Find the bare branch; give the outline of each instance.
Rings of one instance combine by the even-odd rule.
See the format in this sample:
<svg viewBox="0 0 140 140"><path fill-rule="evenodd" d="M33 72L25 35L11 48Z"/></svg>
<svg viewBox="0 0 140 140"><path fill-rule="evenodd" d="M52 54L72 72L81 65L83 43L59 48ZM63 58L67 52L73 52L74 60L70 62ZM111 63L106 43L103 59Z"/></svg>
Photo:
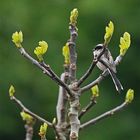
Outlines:
<svg viewBox="0 0 140 140"><path fill-rule="evenodd" d="M116 66L119 65L123 58L123 56L119 55L117 58L116 56L115 63Z"/></svg>
<svg viewBox="0 0 140 140"><path fill-rule="evenodd" d="M57 105L56 107L57 121L57 125L55 126L57 135L57 139L60 140L66 140L66 136L65 138L66 132L67 130L65 129L67 124L66 120L67 114L67 105L68 97L66 91L63 87L60 86L59 88L59 92ZM61 74L61 80L65 83L67 83L68 79L68 74L69 73L65 72Z"/></svg>
<svg viewBox="0 0 140 140"><path fill-rule="evenodd" d="M110 116L111 116L125 108L128 104L129 103L124 102L119 106L118 106L111 110L106 112L91 120L81 125L80 128L81 129L85 128L91 125L94 125L98 122Z"/></svg>
<svg viewBox="0 0 140 140"><path fill-rule="evenodd" d="M77 58L76 47L76 43L75 42L78 35L77 31L77 27L72 25L72 24L69 25L70 35L70 40L69 38L68 42L70 53L70 76L71 82L76 80L76 64Z"/></svg>
<svg viewBox="0 0 140 140"><path fill-rule="evenodd" d="M46 72L45 68L42 67L39 62L32 57L27 53L23 47L22 47L18 49L23 56L32 62L32 64L33 64L40 68L43 72L44 73L46 74L51 78L52 75L47 71Z"/></svg>
<svg viewBox="0 0 140 140"><path fill-rule="evenodd" d="M92 97L89 103L86 107L83 108L79 114L79 119L80 119L93 107L97 102L96 103L96 98Z"/></svg>
<svg viewBox="0 0 140 140"><path fill-rule="evenodd" d="M57 130L56 125L57 124L52 123L52 126L54 130L55 138L57 140L61 140L60 137L60 136Z"/></svg>
<svg viewBox="0 0 140 140"><path fill-rule="evenodd" d="M66 91L64 88L60 87L59 88L59 94L58 98L57 107L56 106L57 110L57 125L62 125L66 120L65 116L66 118L66 108L68 97L67 98L67 93L65 93ZM69 76L65 73L62 73L61 78L62 81L65 82L67 81L67 76Z"/></svg>
<svg viewBox="0 0 140 140"><path fill-rule="evenodd" d="M51 127L52 127L52 123L51 123L43 118L34 113L25 107L22 102L15 97L16 96L11 96L10 99L14 101L16 102L14 103L17 103L23 110L23 111L27 113L38 120L49 125Z"/></svg>
<svg viewBox="0 0 140 140"><path fill-rule="evenodd" d="M78 86L79 87L89 76L92 72L97 63L102 55L103 55L105 51L105 46L104 48L100 54L95 61L94 58L90 66L86 72L80 79L77 84Z"/></svg>
<svg viewBox="0 0 140 140"><path fill-rule="evenodd" d="M65 88L69 95L72 96L71 92L67 85L63 82L62 82L58 76L54 73L50 67L50 66L47 65L43 63L40 63L29 55L24 49L22 46L21 48L19 48L20 53L26 58L29 60L43 71L43 73L50 77L50 78L61 86Z"/></svg>
<svg viewBox="0 0 140 140"><path fill-rule="evenodd" d="M70 100L70 104L69 115L68 113L70 122L71 129L70 134L70 140L78 140L79 134L80 122L78 116L79 109L80 103L79 102L79 98L77 94L78 93L73 94L75 95L74 99L71 98Z"/></svg>
<svg viewBox="0 0 140 140"><path fill-rule="evenodd" d="M77 36L78 36L77 29L76 25L74 25L70 24L69 26L70 34L70 38L68 42L70 53L70 71L69 71L71 86L70 84L71 88L72 92L73 90L73 97L70 97L70 107L68 117L69 115L70 127L71 127L70 132L70 137L69 135L70 140L78 140L79 129L80 127L80 122L78 116L80 102L79 104L79 97L78 90L75 89L77 89L77 85L75 83L77 79L76 80L76 76L77 64L76 66L77 59L76 46L76 42L75 44L76 40Z"/></svg>
<svg viewBox="0 0 140 140"><path fill-rule="evenodd" d="M94 86L100 83L108 74L107 70L106 70L101 74L100 75L100 76L92 82L91 83L87 85L82 88L81 89L81 93L82 93L90 89Z"/></svg>

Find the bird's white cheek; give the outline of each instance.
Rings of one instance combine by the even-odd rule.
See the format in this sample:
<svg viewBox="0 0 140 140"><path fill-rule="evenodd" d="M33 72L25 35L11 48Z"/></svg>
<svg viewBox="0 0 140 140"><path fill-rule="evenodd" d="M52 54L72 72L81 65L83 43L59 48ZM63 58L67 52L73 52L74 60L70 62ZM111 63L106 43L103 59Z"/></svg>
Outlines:
<svg viewBox="0 0 140 140"><path fill-rule="evenodd" d="M93 52L94 58L97 57L95 52Z"/></svg>
<svg viewBox="0 0 140 140"><path fill-rule="evenodd" d="M94 58L97 58L99 54L98 51L94 51L93 55L94 53Z"/></svg>

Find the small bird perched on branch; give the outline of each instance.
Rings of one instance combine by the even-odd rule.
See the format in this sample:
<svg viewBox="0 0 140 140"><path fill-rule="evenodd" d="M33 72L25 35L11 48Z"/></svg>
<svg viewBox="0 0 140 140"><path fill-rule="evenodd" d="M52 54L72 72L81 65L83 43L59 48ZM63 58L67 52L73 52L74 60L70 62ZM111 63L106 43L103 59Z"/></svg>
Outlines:
<svg viewBox="0 0 140 140"><path fill-rule="evenodd" d="M96 65L97 65L98 68L102 71L103 71L107 70L109 73L112 79L116 89L120 94L121 90L123 90L123 87L119 80L116 76L116 71L117 73L116 68L116 66L114 62L113 58L110 51L109 50L106 46L103 45L105 44L99 44L93 49L93 53L94 59L97 59L99 55L100 55L104 48L105 46L105 50L101 57L99 59Z"/></svg>

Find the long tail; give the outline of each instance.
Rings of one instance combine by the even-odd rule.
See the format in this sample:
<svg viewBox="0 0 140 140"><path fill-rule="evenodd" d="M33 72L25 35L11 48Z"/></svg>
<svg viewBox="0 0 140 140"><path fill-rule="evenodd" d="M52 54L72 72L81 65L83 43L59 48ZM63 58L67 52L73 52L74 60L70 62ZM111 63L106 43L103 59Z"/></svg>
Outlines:
<svg viewBox="0 0 140 140"><path fill-rule="evenodd" d="M116 89L120 94L121 90L123 90L123 87L118 78L117 78L115 73L109 69L107 69L112 79Z"/></svg>

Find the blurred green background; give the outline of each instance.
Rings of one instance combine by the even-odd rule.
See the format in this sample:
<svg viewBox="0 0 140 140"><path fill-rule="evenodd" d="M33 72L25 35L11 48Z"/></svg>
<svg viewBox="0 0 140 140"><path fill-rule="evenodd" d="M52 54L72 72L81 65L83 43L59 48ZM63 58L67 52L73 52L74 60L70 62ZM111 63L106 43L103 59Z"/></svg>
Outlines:
<svg viewBox="0 0 140 140"><path fill-rule="evenodd" d="M95 45L103 42L103 38L106 26L111 19L115 26L115 31L109 47L114 57L116 57L119 53L119 39L126 30L131 34L132 39L132 43L131 47L124 58L122 62L118 67L118 75L124 87L124 91L123 94L118 95L110 78L109 77L100 84L100 96L98 100L98 104L83 118L82 122L98 115L103 112L108 110L118 105L123 102L127 89L132 87L135 91L135 100L131 105L121 112L103 121L80 132L80 140L89 140L93 139L100 140L121 140L125 139L130 140L136 140L140 139L140 112L139 110L140 104L139 100L140 96L139 92L140 76L140 57L139 53L140 35L140 0L119 0L115 1L111 0L39 0L0 0L0 81L0 140L19 139L24 139L24 123L21 119L19 112L21 111L13 102L9 100L8 91L10 84L14 85L16 89L16 96L30 109L41 116L48 119L50 122L55 116L55 108L57 100L58 88L56 84L52 82L49 78L43 75L41 71L20 55L11 40L11 36L13 32L21 30L24 34L24 41L23 46L34 58L33 50L37 45L39 40L43 40L47 41L49 45L49 49L45 58L46 62L51 65L52 68L59 76L63 70L63 57L61 54L61 49L69 37L68 25L69 21L69 15L71 10L76 7L79 9L78 27L79 31L78 30L79 35L77 40L78 64L78 71L77 76L80 77L86 70L90 64L92 57L92 50ZM81 106L87 105L91 94L89 90L81 99ZM101 71L96 69L85 83L86 84L95 79ZM39 139L38 132L40 123L36 123L34 139L35 140ZM49 128L47 136L48 140L53 140L54 136L52 130Z"/></svg>

